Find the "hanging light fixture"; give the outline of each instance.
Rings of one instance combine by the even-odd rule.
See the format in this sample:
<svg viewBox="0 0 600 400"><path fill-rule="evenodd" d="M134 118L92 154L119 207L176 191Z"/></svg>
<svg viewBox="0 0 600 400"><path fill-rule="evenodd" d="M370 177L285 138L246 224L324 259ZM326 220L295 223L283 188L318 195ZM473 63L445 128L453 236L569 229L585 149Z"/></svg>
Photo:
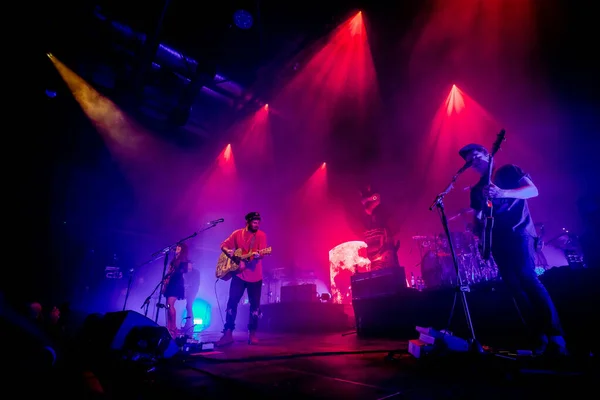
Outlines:
<svg viewBox="0 0 600 400"><path fill-rule="evenodd" d="M245 30L250 29L253 25L254 19L251 13L243 9L239 9L233 13L233 18L234 22L237 27Z"/></svg>

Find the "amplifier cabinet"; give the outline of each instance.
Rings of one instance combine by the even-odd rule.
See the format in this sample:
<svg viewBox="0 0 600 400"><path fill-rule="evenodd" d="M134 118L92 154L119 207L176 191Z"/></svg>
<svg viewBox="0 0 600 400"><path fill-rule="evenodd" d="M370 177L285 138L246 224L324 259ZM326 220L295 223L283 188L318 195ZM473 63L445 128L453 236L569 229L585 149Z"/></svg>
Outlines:
<svg viewBox="0 0 600 400"><path fill-rule="evenodd" d="M391 295L403 290L407 289L406 277L404 267L389 267L371 271L356 273L351 276L352 300Z"/></svg>
<svg viewBox="0 0 600 400"><path fill-rule="evenodd" d="M290 285L281 287L281 303L298 302L317 302L317 293L316 284L304 284L302 285Z"/></svg>

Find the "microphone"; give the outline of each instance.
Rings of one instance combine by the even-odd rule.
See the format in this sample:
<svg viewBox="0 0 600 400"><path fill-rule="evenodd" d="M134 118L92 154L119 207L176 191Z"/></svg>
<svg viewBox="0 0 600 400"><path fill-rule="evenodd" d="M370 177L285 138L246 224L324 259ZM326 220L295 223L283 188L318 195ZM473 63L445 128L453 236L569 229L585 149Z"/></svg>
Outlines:
<svg viewBox="0 0 600 400"><path fill-rule="evenodd" d="M224 218L218 218L220 219L213 220L207 223L207 225L210 225L224 222Z"/></svg>
<svg viewBox="0 0 600 400"><path fill-rule="evenodd" d="M473 164L473 160L469 160L471 161L467 161L457 172L457 174L461 174L462 173L467 169Z"/></svg>

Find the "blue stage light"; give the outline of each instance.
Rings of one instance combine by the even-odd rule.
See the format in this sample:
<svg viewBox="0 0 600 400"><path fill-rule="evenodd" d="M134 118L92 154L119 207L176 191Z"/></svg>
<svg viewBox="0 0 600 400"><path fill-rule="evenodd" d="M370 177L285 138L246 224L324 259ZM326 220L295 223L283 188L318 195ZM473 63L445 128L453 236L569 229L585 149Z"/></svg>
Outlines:
<svg viewBox="0 0 600 400"><path fill-rule="evenodd" d="M245 10L241 9L238 10L233 13L233 19L235 24L238 28L246 30L251 28L253 25L253 17L251 13Z"/></svg>
<svg viewBox="0 0 600 400"><path fill-rule="evenodd" d="M197 333L207 329L210 325L211 321L211 305L206 301L202 299L198 298L194 301L192 308L194 320L194 327L193 332ZM187 316L187 311L184 309L182 317L184 321Z"/></svg>

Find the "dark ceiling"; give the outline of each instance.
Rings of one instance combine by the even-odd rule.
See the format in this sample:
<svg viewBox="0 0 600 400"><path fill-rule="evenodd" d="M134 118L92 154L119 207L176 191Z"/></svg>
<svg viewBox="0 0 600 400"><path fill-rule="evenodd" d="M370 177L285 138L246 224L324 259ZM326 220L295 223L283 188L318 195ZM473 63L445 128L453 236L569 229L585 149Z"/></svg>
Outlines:
<svg viewBox="0 0 600 400"><path fill-rule="evenodd" d="M269 93L293 65L290 61L309 44L327 33L359 8L368 13L369 29L378 44L388 43L387 37L400 37L419 11L430 6L432 2L423 0L404 0L393 4L383 1L352 1L346 0L287 2L272 0L226 0L215 2L199 2L191 0L85 0L75 3L51 4L45 12L48 16L45 29L46 51L51 52L129 112L138 113L160 131L162 125L171 137L173 128L203 140L226 129L247 112L251 112L269 99ZM589 66L592 52L580 52L573 44L592 34L592 25L581 18L591 18L584 5L568 5L562 0L562 27L557 31L551 22L545 29L556 34L544 34L543 53L554 71L556 84L568 94L576 84L584 93L589 86L585 81L591 74L581 72ZM249 10L255 20L251 29L240 29L234 24L233 13L239 9ZM386 49L373 49L374 57L392 57ZM393 64L385 60L379 62L375 59L376 67ZM540 15L544 14L545 7L537 7ZM395 64L394 74L402 73ZM379 76L386 74L378 69Z"/></svg>
<svg viewBox="0 0 600 400"><path fill-rule="evenodd" d="M205 138L225 129L241 116L267 101L273 85L283 82L278 77L291 68L291 60L315 41L336 27L360 7L360 1L336 0L321 2L314 0L290 3L272 0L201 2L189 0L86 0L79 3L48 6L45 33L46 51L54 54L99 90L130 112L144 111L142 117L148 118L156 128L156 120L165 121L165 129L189 132L198 137ZM392 22L388 25L397 32L424 2L416 0L405 0L388 10L386 1L362 2ZM241 29L234 24L233 14L238 8L251 12L254 20L251 29Z"/></svg>
<svg viewBox="0 0 600 400"><path fill-rule="evenodd" d="M268 76L276 73L297 53L307 45L346 18L354 7L346 1L335 0L322 4L307 2L288 4L271 0L204 2L185 0L131 0L126 2L114 0L95 0L50 7L47 12L46 51L51 52L95 87L129 111L144 109L146 118L166 120L167 124L203 137L226 127L224 121L233 121L230 112L242 113L249 107L261 103L269 87L251 88L257 80L258 72ZM234 24L233 13L239 9L246 9L254 17L251 29L241 29Z"/></svg>

